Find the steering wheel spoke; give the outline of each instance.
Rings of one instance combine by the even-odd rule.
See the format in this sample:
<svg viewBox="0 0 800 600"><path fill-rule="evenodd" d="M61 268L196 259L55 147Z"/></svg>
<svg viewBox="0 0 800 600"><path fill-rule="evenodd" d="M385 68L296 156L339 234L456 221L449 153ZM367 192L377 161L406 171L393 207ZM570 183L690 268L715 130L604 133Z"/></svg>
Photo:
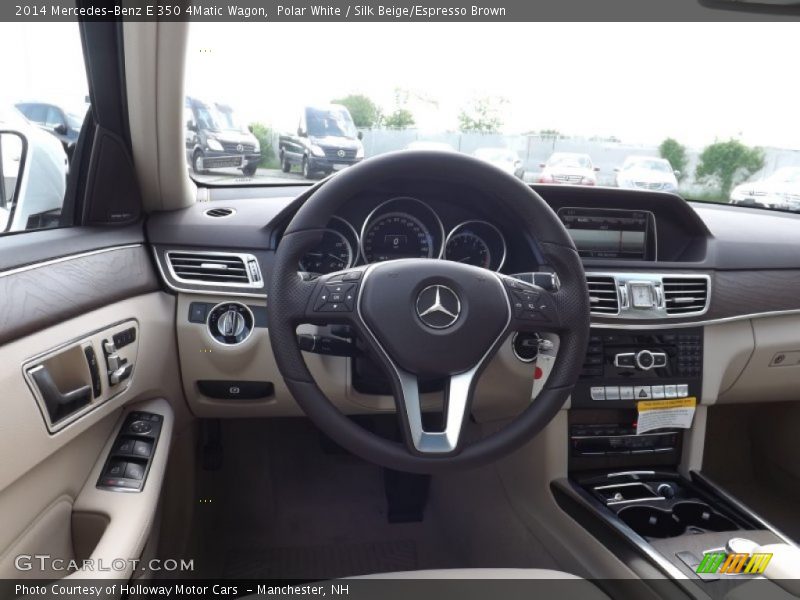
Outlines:
<svg viewBox="0 0 800 600"><path fill-rule="evenodd" d="M473 385L478 368L466 372L450 376L445 387L444 426L441 431L427 431L423 425L422 408L418 376L396 368L400 392L397 399L398 410L402 411L403 421L406 428L406 439L411 451L420 455L442 455L455 453L459 448L462 430L471 405Z"/></svg>

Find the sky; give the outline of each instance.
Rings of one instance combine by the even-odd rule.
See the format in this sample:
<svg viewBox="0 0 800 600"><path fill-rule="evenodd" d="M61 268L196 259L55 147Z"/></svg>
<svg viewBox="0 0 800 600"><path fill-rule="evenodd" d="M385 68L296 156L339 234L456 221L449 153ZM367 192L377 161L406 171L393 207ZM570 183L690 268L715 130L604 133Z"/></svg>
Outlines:
<svg viewBox="0 0 800 600"><path fill-rule="evenodd" d="M502 112L506 134L551 128L576 136L614 136L628 143L657 143L669 135L694 148L734 136L749 144L800 149L800 79L794 74L799 40L795 23L709 23L687 24L655 23L400 23L192 23L187 57L186 92L234 106L243 121L263 121L281 130L295 127L302 105L326 102L351 93L363 93L391 113L397 87L410 92L411 106L421 132L456 129L458 112L475 99L487 96L506 99ZM4 84L0 89L0 103L41 96L69 98L69 105L81 100L87 91L76 26L72 24L0 24L0 54L3 58Z"/></svg>

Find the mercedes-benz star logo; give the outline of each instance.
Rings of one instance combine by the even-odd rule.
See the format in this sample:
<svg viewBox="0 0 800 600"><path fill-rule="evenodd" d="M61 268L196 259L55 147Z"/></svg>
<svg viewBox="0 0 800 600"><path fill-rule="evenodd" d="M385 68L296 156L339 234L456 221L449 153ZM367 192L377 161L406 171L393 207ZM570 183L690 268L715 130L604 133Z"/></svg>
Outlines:
<svg viewBox="0 0 800 600"><path fill-rule="evenodd" d="M338 150L337 155L340 157L344 157L346 153L343 149L339 149L341 150Z"/></svg>
<svg viewBox="0 0 800 600"><path fill-rule="evenodd" d="M236 148L237 152L242 152L244 148L242 144L237 144Z"/></svg>
<svg viewBox="0 0 800 600"><path fill-rule="evenodd" d="M461 309L460 300L457 294L447 286L441 285L431 285L422 290L417 297L416 310L421 321L429 327L436 329L442 329L452 326L458 319Z"/></svg>

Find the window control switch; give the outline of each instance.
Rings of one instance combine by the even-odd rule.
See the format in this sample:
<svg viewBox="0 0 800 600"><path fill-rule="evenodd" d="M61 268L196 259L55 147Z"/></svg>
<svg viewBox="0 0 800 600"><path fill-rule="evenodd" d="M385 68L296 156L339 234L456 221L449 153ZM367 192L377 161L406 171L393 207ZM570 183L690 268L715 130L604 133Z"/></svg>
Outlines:
<svg viewBox="0 0 800 600"><path fill-rule="evenodd" d="M132 454L139 457L146 458L150 458L152 451L152 443L147 441L136 441L132 450Z"/></svg>
<svg viewBox="0 0 800 600"><path fill-rule="evenodd" d="M135 445L137 442L133 439L128 439L124 438L117 441L115 452L119 454L129 455L133 455L135 452Z"/></svg>
<svg viewBox="0 0 800 600"><path fill-rule="evenodd" d="M138 480L142 480L144 478L145 470L146 470L145 466L139 463L133 462L129 462L126 466L124 474L124 477L128 479Z"/></svg>
<svg viewBox="0 0 800 600"><path fill-rule="evenodd" d="M115 460L110 462L104 474L108 477L125 477L126 468L128 463L123 461Z"/></svg>

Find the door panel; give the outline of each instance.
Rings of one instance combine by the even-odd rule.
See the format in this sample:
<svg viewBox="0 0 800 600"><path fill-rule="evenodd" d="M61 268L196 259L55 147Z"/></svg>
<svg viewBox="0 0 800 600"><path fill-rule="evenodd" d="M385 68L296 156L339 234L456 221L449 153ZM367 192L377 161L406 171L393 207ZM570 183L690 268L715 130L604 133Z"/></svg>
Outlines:
<svg viewBox="0 0 800 600"><path fill-rule="evenodd" d="M10 270L0 273L0 294L3 309L0 313L0 344L118 300L157 290L159 285L146 249L140 243L127 246L113 247ZM6 246L7 240L3 240L4 251L13 251L13 246ZM94 327L84 333L98 329Z"/></svg>
<svg viewBox="0 0 800 600"><path fill-rule="evenodd" d="M156 291L113 302L0 345L0 388L3 392L4 412L0 427L0 514L14 517L0 519L0 577L62 577L68 573L41 571L35 562L30 570L19 571L14 564L17 555L41 553L64 559L87 558L100 551L107 559L136 559L149 537L159 495L175 417L184 421L189 417L180 386L174 326L175 297ZM26 376L26 368L47 361L54 349L83 348L87 340L97 350L104 391L98 400L79 410L74 420L67 418L65 425L52 433ZM132 407L145 408L163 416L164 424L142 492L114 492L96 487L115 433ZM135 325L137 349L130 343L119 354L136 364L126 386L110 387L101 341ZM53 290L50 270L65 265L61 262L25 271L31 295L43 311L58 304L41 290ZM59 294L71 312L84 305L102 303L104 294L96 289ZM142 263L143 274L131 288L117 272L117 295L138 288L153 277L151 264ZM76 354L59 367L53 366L54 380L73 367L87 381L85 367ZM116 257L108 264L125 265L137 264L137 257ZM124 572L100 573L77 573L78 577L126 576ZM60 269L59 275L68 287L70 279ZM41 322L52 322L50 315L40 317ZM26 328L36 327L36 320L30 319ZM37 311L23 311L25 315L37 315ZM82 267L72 272L83 273Z"/></svg>

